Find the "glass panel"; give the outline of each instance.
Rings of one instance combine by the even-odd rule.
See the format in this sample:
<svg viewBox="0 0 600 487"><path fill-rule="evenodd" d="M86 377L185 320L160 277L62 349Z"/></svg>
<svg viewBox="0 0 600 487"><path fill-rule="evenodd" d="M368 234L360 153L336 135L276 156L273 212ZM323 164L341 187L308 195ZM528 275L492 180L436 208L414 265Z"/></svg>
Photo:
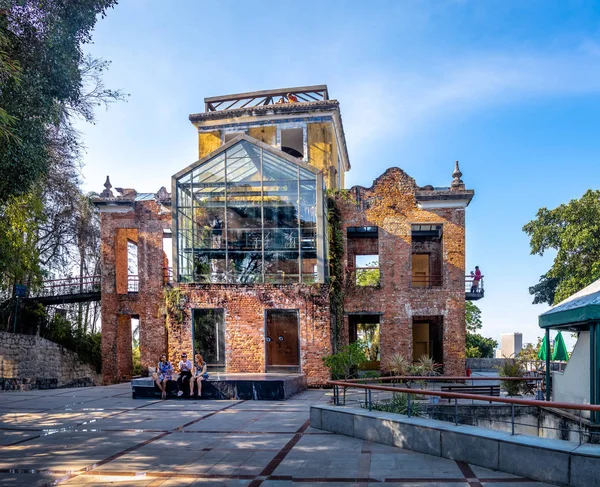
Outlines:
<svg viewBox="0 0 600 487"><path fill-rule="evenodd" d="M224 310L220 309L193 309L193 354L201 354L208 367L214 369L223 370L225 363L225 331Z"/></svg>
<svg viewBox="0 0 600 487"><path fill-rule="evenodd" d="M248 252L228 251L228 282L235 283L242 283L244 284L260 282L262 281L262 252Z"/></svg>
<svg viewBox="0 0 600 487"><path fill-rule="evenodd" d="M299 368L299 348L298 325L299 319L297 310L266 310L266 363L267 367L271 366L290 367Z"/></svg>
<svg viewBox="0 0 600 487"><path fill-rule="evenodd" d="M316 262L316 190L317 178L315 174L246 141L240 141L223 153L195 168L177 180L178 263L180 279L187 281L208 282L261 282L265 277L271 282L300 281L300 250L307 262L301 266L308 282L313 281ZM266 251L267 263L263 263L263 255Z"/></svg>
<svg viewBox="0 0 600 487"><path fill-rule="evenodd" d="M265 278L265 282L274 283L280 283L299 282L299 271L298 252L285 251L283 252L265 252L265 261L264 266Z"/></svg>

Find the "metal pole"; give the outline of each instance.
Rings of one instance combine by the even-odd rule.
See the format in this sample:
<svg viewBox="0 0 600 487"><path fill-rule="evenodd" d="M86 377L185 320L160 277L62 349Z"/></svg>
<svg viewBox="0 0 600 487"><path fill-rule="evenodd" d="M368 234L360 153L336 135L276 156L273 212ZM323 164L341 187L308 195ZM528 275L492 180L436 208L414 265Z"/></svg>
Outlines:
<svg viewBox="0 0 600 487"><path fill-rule="evenodd" d="M334 405L337 406L339 405L339 402L338 397L339 393L338 386L336 385L334 385Z"/></svg>
<svg viewBox="0 0 600 487"><path fill-rule="evenodd" d="M551 401L550 380L550 329L546 327L546 334L545 332L546 342L546 401Z"/></svg>
<svg viewBox="0 0 600 487"><path fill-rule="evenodd" d="M411 396L409 392L407 395L407 414L410 419L411 416Z"/></svg>
<svg viewBox="0 0 600 487"><path fill-rule="evenodd" d="M458 425L458 404L457 399L459 398L455 398L455 425Z"/></svg>
<svg viewBox="0 0 600 487"><path fill-rule="evenodd" d="M369 412L372 408L372 392L370 388L368 391L368 406Z"/></svg>
<svg viewBox="0 0 600 487"><path fill-rule="evenodd" d="M582 411L580 408L579 413L579 443L581 446L582 442Z"/></svg>
<svg viewBox="0 0 600 487"><path fill-rule="evenodd" d="M16 333L17 318L18 310L19 296L15 297L15 309L13 323L13 333Z"/></svg>
<svg viewBox="0 0 600 487"><path fill-rule="evenodd" d="M365 407L368 407L368 389L364 389L365 397Z"/></svg>
<svg viewBox="0 0 600 487"><path fill-rule="evenodd" d="M511 403L511 435L513 435L515 434L514 427L514 422L515 414L514 403Z"/></svg>

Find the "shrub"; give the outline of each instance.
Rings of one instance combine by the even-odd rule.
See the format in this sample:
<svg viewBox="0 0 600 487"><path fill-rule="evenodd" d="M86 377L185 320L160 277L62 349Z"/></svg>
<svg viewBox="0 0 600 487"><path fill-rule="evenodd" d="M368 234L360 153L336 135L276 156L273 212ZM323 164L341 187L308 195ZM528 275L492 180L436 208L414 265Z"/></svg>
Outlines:
<svg viewBox="0 0 600 487"><path fill-rule="evenodd" d="M499 367L499 373L501 377L523 377L525 373L524 368L520 360L513 358L505 358L504 364ZM519 395L525 382L519 381L500 381L502 387L509 396Z"/></svg>
<svg viewBox="0 0 600 487"><path fill-rule="evenodd" d="M426 355L422 355L418 360L417 363L412 365L410 370L412 375L421 376L434 376L439 375L436 369L440 367L432 358Z"/></svg>
<svg viewBox="0 0 600 487"><path fill-rule="evenodd" d="M398 353L395 353L386 360L383 365L383 370L397 376L402 376L407 374L410 369L410 364L408 360L402 355Z"/></svg>
<svg viewBox="0 0 600 487"><path fill-rule="evenodd" d="M388 412L407 415L408 413L408 393L393 393L392 400L380 401L372 403L371 409L377 411ZM415 395L412 395L411 400L411 416L423 416L423 411L422 404L414 399L416 399Z"/></svg>
<svg viewBox="0 0 600 487"><path fill-rule="evenodd" d="M347 346L343 347L341 351L335 354L323 358L324 365L329 368L333 380L346 379L356 377L358 369L361 366L367 361L364 344L358 341Z"/></svg>

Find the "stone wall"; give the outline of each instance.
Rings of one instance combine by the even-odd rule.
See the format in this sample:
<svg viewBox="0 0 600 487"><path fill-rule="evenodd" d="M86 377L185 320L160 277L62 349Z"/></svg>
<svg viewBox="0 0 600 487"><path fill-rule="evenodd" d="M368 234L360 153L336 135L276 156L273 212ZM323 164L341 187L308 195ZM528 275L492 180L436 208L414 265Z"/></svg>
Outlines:
<svg viewBox="0 0 600 487"><path fill-rule="evenodd" d="M0 378L5 379L2 383L4 388L22 388L29 389L47 387L60 386L73 381L77 381L88 378L96 385L102 384L100 376L91 365L82 362L76 354L55 343L37 336L0 332Z"/></svg>
<svg viewBox="0 0 600 487"><path fill-rule="evenodd" d="M336 203L340 209L343 232L345 236L347 227L378 226L378 245L380 276L380 285L376 287L359 287L355 285L352 269L347 269L344 312L353 314L380 313L381 355L382 363L394 353L400 353L410 360L419 358L413 356L412 329L413 321L428 318L440 319L443 326L443 357L444 373L454 375L463 375L465 370L465 207L419 209L416 198L419 189L414 180L399 168L390 168L376 180L371 188L355 187L350 189L347 195L337 196ZM411 224L437 224L443 226L442 249L442 285L438 287L412 287L412 261ZM353 251L360 253L372 252L371 241L366 249L356 241L346 248L345 263L352 265L354 257L348 254ZM455 190L446 190L441 198L462 194L464 186ZM348 334L345 329L341 336L347 341Z"/></svg>

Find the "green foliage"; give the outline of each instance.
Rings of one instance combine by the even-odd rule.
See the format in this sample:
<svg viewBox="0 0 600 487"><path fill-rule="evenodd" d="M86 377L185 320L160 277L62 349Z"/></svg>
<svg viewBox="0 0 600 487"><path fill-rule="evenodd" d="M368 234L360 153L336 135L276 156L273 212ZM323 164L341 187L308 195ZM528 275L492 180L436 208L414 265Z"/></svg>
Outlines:
<svg viewBox="0 0 600 487"><path fill-rule="evenodd" d="M0 171L4 176L0 180L0 204L6 202L10 196L16 196L28 192L46 174L53 159L65 152L77 151L79 147L77 136L73 130L70 119L74 113L90 121L93 117L92 106L112 98L120 98L120 93L104 89L102 85L94 82L107 65L103 61L86 58L81 48L82 44L89 43L98 15L103 15L115 4L116 0L88 0L84 2L65 2L57 0L40 1L34 0L1 0L0 7L0 106Z"/></svg>
<svg viewBox="0 0 600 487"><path fill-rule="evenodd" d="M380 271L379 266L377 262L371 262L366 265L367 269L356 269L356 286L380 286Z"/></svg>
<svg viewBox="0 0 600 487"><path fill-rule="evenodd" d="M547 250L555 250L557 253L552 266L548 272L542 276L538 284L529 288L530 294L534 295L534 304L541 303L556 304L600 278L600 190L589 190L579 199L574 199L551 210L542 207L538 212L535 219L525 225L522 230L530 237L531 253L542 256Z"/></svg>
<svg viewBox="0 0 600 487"><path fill-rule="evenodd" d="M466 332L466 358L493 358L495 349L498 345L497 341L490 338L486 338L479 334Z"/></svg>
<svg viewBox="0 0 600 487"><path fill-rule="evenodd" d="M467 332L475 333L482 328L481 311L472 301L465 301L466 328Z"/></svg>
<svg viewBox="0 0 600 487"><path fill-rule="evenodd" d="M482 327L481 311L472 301L465 301L466 335L466 346L465 350L467 358L493 358L494 354L494 350L498 344L496 340L484 337L477 333Z"/></svg>
<svg viewBox="0 0 600 487"><path fill-rule="evenodd" d="M369 370L362 373L361 374L361 378L364 379L375 379L380 377L381 375L379 371L373 370Z"/></svg>
<svg viewBox="0 0 600 487"><path fill-rule="evenodd" d="M345 237L343 232L341 220L341 215L334 196L330 193L327 201L328 207L327 220L328 218L328 237L329 243L328 247L329 253L328 257L329 267L329 288L331 316L333 332L334 351L338 350L341 332L344 324L344 267L343 263L344 249L344 241Z"/></svg>
<svg viewBox="0 0 600 487"><path fill-rule="evenodd" d="M394 376L403 376L408 374L411 366L410 362L402 355L398 353L394 353L393 355L389 356L383 365L383 370L390 373Z"/></svg>
<svg viewBox="0 0 600 487"><path fill-rule="evenodd" d="M323 363L330 371L333 380L339 380L353 378L357 376L358 369L367 361L364 344L358 341L342 348L340 352L323 358Z"/></svg>
<svg viewBox="0 0 600 487"><path fill-rule="evenodd" d="M3 277L0 281L0 291L10 291L14 283L21 283L41 278L41 268L39 260L39 253L36 245L37 227L43 213L43 204L38 193L27 193L20 196L10 196L5 205L0 205L0 273Z"/></svg>
<svg viewBox="0 0 600 487"><path fill-rule="evenodd" d="M139 346L132 348L133 373L133 375L136 376L142 375L142 370L141 359L140 350Z"/></svg>
<svg viewBox="0 0 600 487"><path fill-rule="evenodd" d="M417 362L411 365L409 371L411 375L420 376L432 376L439 375L438 372L440 365L435 362L432 358L426 355L421 355Z"/></svg>
<svg viewBox="0 0 600 487"><path fill-rule="evenodd" d="M392 400L372 402L371 410L407 415L408 413L408 394L404 393L393 393ZM421 402L414 400L416 399L415 395L411 395L410 411L412 416L425 416Z"/></svg>
<svg viewBox="0 0 600 487"><path fill-rule="evenodd" d="M523 347L518 356L521 361L538 361L538 354L540 350L542 342L542 338L538 337L537 345L536 343L535 347L532 343L528 343Z"/></svg>
<svg viewBox="0 0 600 487"><path fill-rule="evenodd" d="M167 286L163 289L164 305L160 312L166 315L167 325L175 323L182 323L184 316L184 309L181 304L183 295L179 287L172 288Z"/></svg>
<svg viewBox="0 0 600 487"><path fill-rule="evenodd" d="M502 377L523 377L525 373L525 370L522 364L521 360L513 358L507 358L499 369L499 375ZM518 381L500 381L501 387L506 391L509 396L515 396L519 394L524 386L524 382Z"/></svg>
<svg viewBox="0 0 600 487"><path fill-rule="evenodd" d="M375 361L379 360L380 350L380 329L379 324L373 323L358 323L357 328L358 332L365 338L358 338L364 344L367 357L369 361Z"/></svg>

